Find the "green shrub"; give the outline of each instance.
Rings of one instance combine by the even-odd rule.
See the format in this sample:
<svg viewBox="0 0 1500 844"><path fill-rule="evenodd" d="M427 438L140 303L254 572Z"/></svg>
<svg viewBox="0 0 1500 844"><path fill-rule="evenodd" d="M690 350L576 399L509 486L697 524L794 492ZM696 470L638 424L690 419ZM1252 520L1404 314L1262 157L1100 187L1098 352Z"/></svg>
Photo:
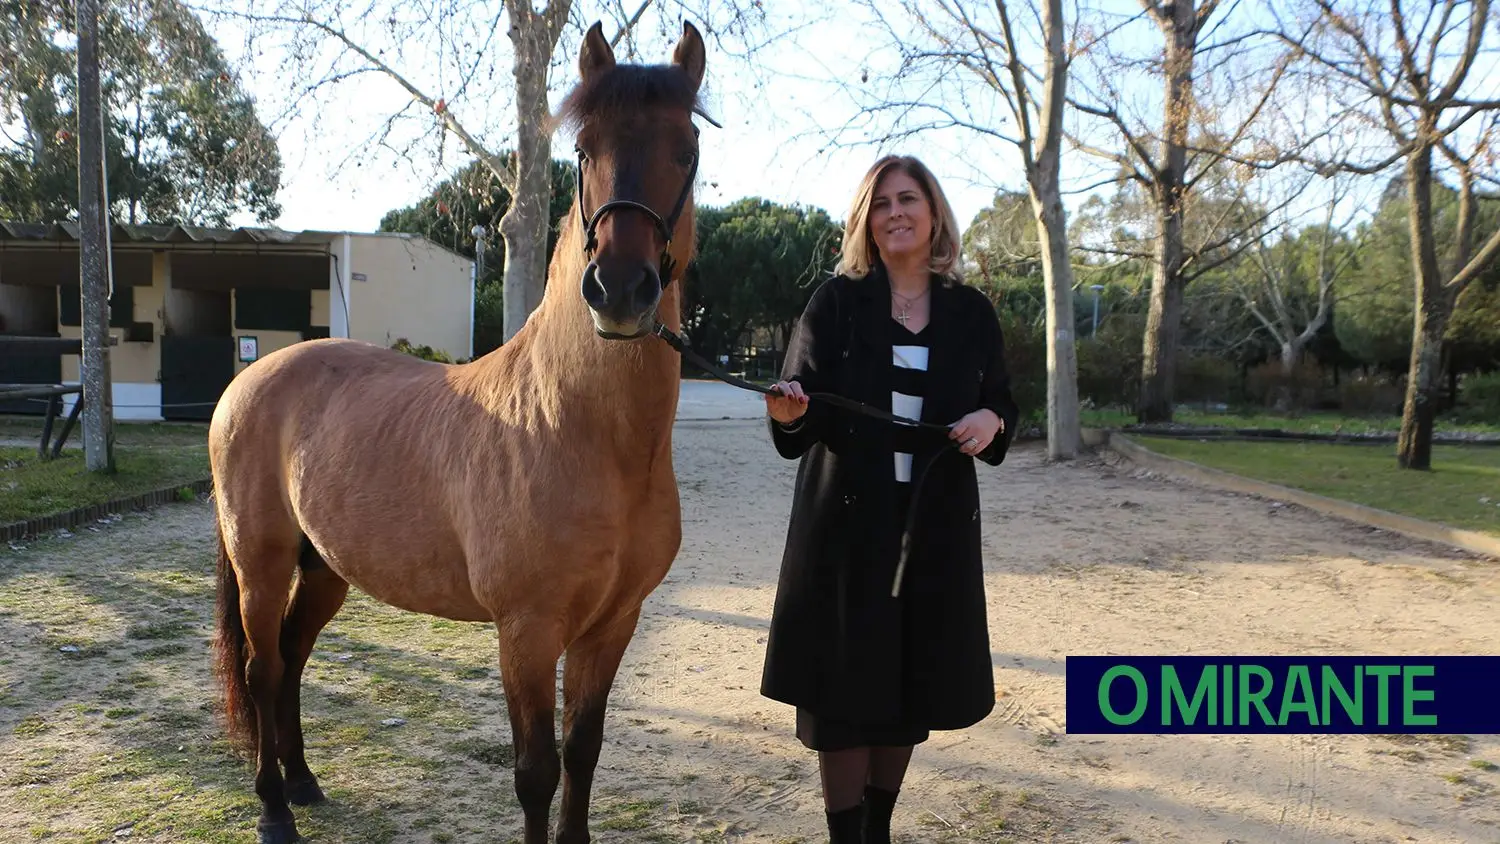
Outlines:
<svg viewBox="0 0 1500 844"><path fill-rule="evenodd" d="M1047 386L1046 350L1044 329L1021 320L1009 311L1001 311L999 315L1004 342L1006 363L1011 382L1012 395L1019 408L1018 433L1025 433L1039 427L1045 427Z"/></svg>
<svg viewBox="0 0 1500 844"><path fill-rule="evenodd" d="M1385 376L1346 376L1338 386L1338 406L1345 414L1373 416L1399 415L1403 410L1404 392L1401 386Z"/></svg>
<svg viewBox="0 0 1500 844"><path fill-rule="evenodd" d="M1228 404L1236 401L1240 392L1238 368L1229 360L1209 354L1187 354L1179 351L1176 363L1175 399L1180 402L1209 405L1220 403Z"/></svg>
<svg viewBox="0 0 1500 844"><path fill-rule="evenodd" d="M1477 423L1500 423L1500 371L1467 375L1461 382L1457 415L1461 421Z"/></svg>
<svg viewBox="0 0 1500 844"><path fill-rule="evenodd" d="M1080 338L1077 345L1079 398L1084 407L1103 408L1119 408L1133 414L1138 403L1142 360L1142 315L1113 315L1102 322L1096 335Z"/></svg>
<svg viewBox="0 0 1500 844"><path fill-rule="evenodd" d="M1288 373L1284 373L1280 358L1274 358L1250 369L1246 385L1246 399L1252 404L1285 412L1293 412L1332 406L1338 399L1330 390L1331 378L1325 369L1310 356L1306 356Z"/></svg>
<svg viewBox="0 0 1500 844"><path fill-rule="evenodd" d="M399 338L391 345L392 349L426 360L450 364L455 362L452 357L443 351L435 349L427 345L413 345L405 338Z"/></svg>
<svg viewBox="0 0 1500 844"><path fill-rule="evenodd" d="M498 280L481 286L476 292L474 307L474 355L477 359L502 345L504 337L503 286Z"/></svg>

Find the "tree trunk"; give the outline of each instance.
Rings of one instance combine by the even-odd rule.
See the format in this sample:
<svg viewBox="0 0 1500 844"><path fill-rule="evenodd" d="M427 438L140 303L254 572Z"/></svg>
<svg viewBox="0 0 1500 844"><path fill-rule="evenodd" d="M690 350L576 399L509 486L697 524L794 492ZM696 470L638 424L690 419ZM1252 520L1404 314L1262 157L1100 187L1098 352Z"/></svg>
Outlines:
<svg viewBox="0 0 1500 844"><path fill-rule="evenodd" d="M1154 252L1153 285L1143 347L1142 381L1138 418L1141 423L1170 422L1173 418L1177 345L1183 302L1183 203L1185 199L1188 133L1193 102L1192 79L1197 30L1195 2L1180 2L1167 7L1174 17L1157 21L1166 33L1164 123L1159 172L1155 174L1155 201L1159 232Z"/></svg>
<svg viewBox="0 0 1500 844"><path fill-rule="evenodd" d="M1074 459L1082 443L1077 377L1076 337L1073 301L1074 280L1070 259L1066 214L1061 198L1060 161L1063 110L1067 77L1061 0L1048 0L1043 6L1043 25L1048 45L1048 61L1040 113L1044 121L1041 149L1028 180L1032 205L1044 246L1041 255L1045 285L1048 377L1047 396L1047 440L1050 460Z"/></svg>
<svg viewBox="0 0 1500 844"><path fill-rule="evenodd" d="M1283 377L1290 379L1294 374L1301 356L1304 342L1300 336L1281 344L1280 356L1281 362L1281 370Z"/></svg>
<svg viewBox="0 0 1500 844"><path fill-rule="evenodd" d="M130 166L130 185L128 201L128 219L130 224L134 226L137 222L137 212L140 202L140 177L143 134L143 112L140 101L143 95L137 83L136 98L136 117L133 135L133 151Z"/></svg>
<svg viewBox="0 0 1500 844"><path fill-rule="evenodd" d="M1140 403L1137 414L1141 423L1170 422L1173 417L1175 382L1176 354L1182 312L1183 292L1181 284L1171 278L1180 277L1181 244L1180 229L1177 238L1162 237L1158 239L1152 289L1144 340Z"/></svg>
<svg viewBox="0 0 1500 844"><path fill-rule="evenodd" d="M1300 335L1282 343L1280 350L1280 367L1281 383L1278 387L1274 407L1275 411L1284 413L1293 410L1295 405L1294 388L1294 378L1305 341Z"/></svg>
<svg viewBox="0 0 1500 844"><path fill-rule="evenodd" d="M1056 178L1043 184L1044 195L1033 199L1045 246L1042 252L1043 273L1046 285L1048 386L1047 393L1047 438L1049 458L1054 460L1075 458L1081 442L1080 410L1077 383L1076 337L1073 302L1073 279L1066 232L1066 224Z"/></svg>
<svg viewBox="0 0 1500 844"><path fill-rule="evenodd" d="M98 50L98 0L78 0L76 6L77 28L77 128L82 345L81 370L83 411L82 428L86 467L89 472L111 473L115 471L109 349L108 343L109 291L104 166L102 99Z"/></svg>
<svg viewBox="0 0 1500 844"><path fill-rule="evenodd" d="M1448 388L1447 400L1445 404L1445 411L1452 411L1457 408L1459 392L1459 374L1453 358L1454 357L1452 344L1446 346L1445 366Z"/></svg>
<svg viewBox="0 0 1500 844"><path fill-rule="evenodd" d="M541 301L546 281L548 257L551 139L545 130L549 114L547 71L560 29L560 20L566 19L568 1L553 0L542 14L536 13L529 3L506 0L511 22L509 33L514 45L514 73L516 86L517 140L515 155L516 178L511 203L499 226L505 245L503 276L503 341L510 341Z"/></svg>
<svg viewBox="0 0 1500 844"><path fill-rule="evenodd" d="M1398 443L1398 462L1401 468L1427 470L1431 468L1431 447L1437 404L1441 397L1442 381L1441 351L1449 315L1440 308L1427 308L1415 322L1412 351L1401 428Z"/></svg>
<svg viewBox="0 0 1500 844"><path fill-rule="evenodd" d="M1415 301L1413 338L1401 427L1398 443L1398 466L1408 469L1429 470L1431 465L1431 444L1436 405L1440 397L1442 367L1441 362L1443 340L1451 309L1439 270L1432 215L1432 148L1425 145L1412 153L1407 162L1408 212L1414 273Z"/></svg>

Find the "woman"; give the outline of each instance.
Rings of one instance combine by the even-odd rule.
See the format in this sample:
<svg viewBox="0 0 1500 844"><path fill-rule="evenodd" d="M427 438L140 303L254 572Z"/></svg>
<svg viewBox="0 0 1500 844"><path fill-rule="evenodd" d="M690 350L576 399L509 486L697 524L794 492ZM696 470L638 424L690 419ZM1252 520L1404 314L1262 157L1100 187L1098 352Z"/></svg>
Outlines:
<svg viewBox="0 0 1500 844"><path fill-rule="evenodd" d="M782 457L801 460L767 649L761 694L796 707L796 735L819 759L825 807L832 843L888 844L893 807L915 745L927 740L930 730L956 730L975 724L993 710L994 690L982 570L975 458L993 466L1003 462L1018 415L1010 392L995 308L983 294L958 282L959 231L948 203L931 172L915 158L890 156L878 160L862 180L849 212L837 274L814 291L790 341L777 396L766 397L772 441ZM834 392L903 417L952 426L947 435L863 416L807 398L811 392ZM891 595L908 507L919 508L898 598ZM912 499L914 475L930 464L919 501Z"/></svg>

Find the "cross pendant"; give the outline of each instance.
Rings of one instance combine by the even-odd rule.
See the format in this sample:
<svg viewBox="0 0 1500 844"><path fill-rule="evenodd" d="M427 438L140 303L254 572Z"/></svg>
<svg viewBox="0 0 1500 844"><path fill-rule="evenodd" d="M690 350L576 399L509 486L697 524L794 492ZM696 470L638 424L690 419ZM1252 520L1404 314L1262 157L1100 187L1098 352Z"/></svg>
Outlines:
<svg viewBox="0 0 1500 844"><path fill-rule="evenodd" d="M905 327L909 318L907 310L903 310L900 314L894 317L902 323L903 327Z"/></svg>

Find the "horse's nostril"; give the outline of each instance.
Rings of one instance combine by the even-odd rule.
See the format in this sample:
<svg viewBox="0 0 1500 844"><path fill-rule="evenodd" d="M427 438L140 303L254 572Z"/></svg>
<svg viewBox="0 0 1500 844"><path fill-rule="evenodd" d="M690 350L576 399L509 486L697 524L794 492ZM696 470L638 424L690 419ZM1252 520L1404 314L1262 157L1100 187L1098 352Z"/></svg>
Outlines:
<svg viewBox="0 0 1500 844"><path fill-rule="evenodd" d="M661 293L661 286L658 274L653 267L646 265L643 269L632 291L632 302L638 312L642 312L655 306Z"/></svg>
<svg viewBox="0 0 1500 844"><path fill-rule="evenodd" d="M597 263L590 262L584 272L581 282L581 291L586 303L595 310L601 310L609 306L610 298L607 289L599 277Z"/></svg>
<svg viewBox="0 0 1500 844"><path fill-rule="evenodd" d="M586 304L598 315L622 323L638 321L654 310L660 299L662 291L658 273L649 263L623 262L610 262L607 258L602 264L590 263L586 268L581 279L581 293Z"/></svg>

